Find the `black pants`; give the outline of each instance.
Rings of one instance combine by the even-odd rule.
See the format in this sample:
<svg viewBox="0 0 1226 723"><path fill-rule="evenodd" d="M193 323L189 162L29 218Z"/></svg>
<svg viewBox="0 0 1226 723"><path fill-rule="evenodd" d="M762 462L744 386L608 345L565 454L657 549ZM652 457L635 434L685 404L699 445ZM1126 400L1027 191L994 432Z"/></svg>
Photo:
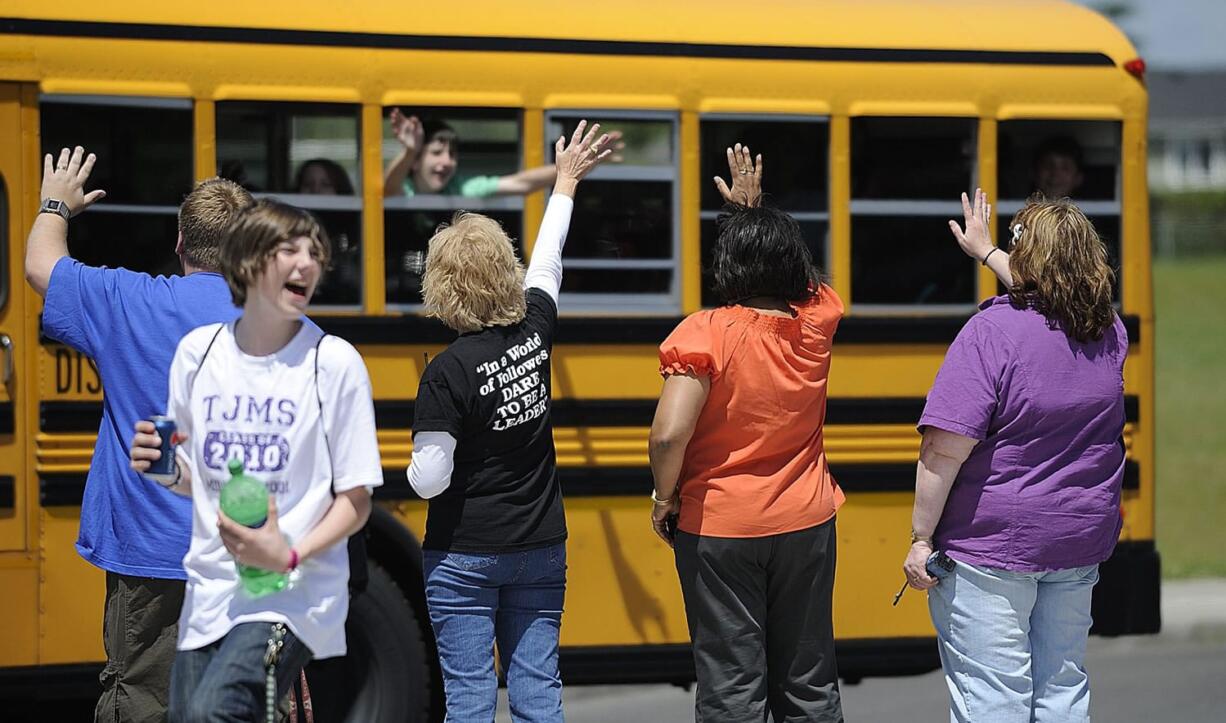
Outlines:
<svg viewBox="0 0 1226 723"><path fill-rule="evenodd" d="M185 581L129 576L107 571L106 576L106 596L103 632L107 662L100 676L103 691L95 710L96 723L135 722L161 723L165 718L169 694L170 673L176 650L178 621L184 598Z"/></svg>
<svg viewBox="0 0 1226 723"><path fill-rule="evenodd" d="M834 519L815 527L763 538L720 538L678 533L675 544L676 563L684 598L697 675L696 721L708 723L742 723L766 721L769 714L776 723L800 721L842 722L832 624L832 599L836 544Z"/></svg>

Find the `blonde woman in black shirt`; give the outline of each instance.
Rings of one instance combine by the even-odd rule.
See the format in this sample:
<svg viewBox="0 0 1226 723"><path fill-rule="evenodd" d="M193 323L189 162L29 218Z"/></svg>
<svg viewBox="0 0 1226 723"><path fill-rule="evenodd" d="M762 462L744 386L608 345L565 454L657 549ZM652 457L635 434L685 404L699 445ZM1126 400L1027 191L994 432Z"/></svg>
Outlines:
<svg viewBox="0 0 1226 723"><path fill-rule="evenodd" d="M407 473L411 486L430 503L423 549L427 600L443 669L448 721L481 722L494 720L497 689L493 650L496 643L506 675L512 716L518 721L562 721L561 682L556 661L565 587L566 527L557 475L550 417L550 366L562 272L561 258L578 182L612 153L610 136L581 121L568 144L560 137L556 145L557 178L527 271L517 260L511 241L495 220L463 212L430 240L422 285L427 310L461 335L426 367L415 403L413 459Z"/></svg>

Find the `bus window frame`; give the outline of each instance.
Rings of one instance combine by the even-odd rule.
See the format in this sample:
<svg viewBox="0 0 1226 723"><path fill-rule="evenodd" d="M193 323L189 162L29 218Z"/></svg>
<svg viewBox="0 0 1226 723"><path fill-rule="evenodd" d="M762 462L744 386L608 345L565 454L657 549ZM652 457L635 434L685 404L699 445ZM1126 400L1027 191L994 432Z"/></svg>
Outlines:
<svg viewBox="0 0 1226 723"><path fill-rule="evenodd" d="M169 97L124 95L53 93L41 93L38 98L40 138L43 112L46 105L73 105L115 108L136 108L186 111L192 115L191 120L190 153L193 166L191 170L192 186L196 183L194 166L196 162L196 146L198 131L195 116L196 99L187 97ZM152 204L129 204L109 202L94 203L88 210L90 214L170 215L178 217L180 205ZM53 153L52 148L46 151Z"/></svg>
<svg viewBox="0 0 1226 723"><path fill-rule="evenodd" d="M9 198L9 187L2 171L0 171L0 311L5 308L9 299L10 287L9 281L10 221L11 204Z"/></svg>
<svg viewBox="0 0 1226 723"><path fill-rule="evenodd" d="M602 165L588 175L585 180L624 182L643 181L668 182L672 185L671 202L672 257L665 260L639 259L577 259L564 257L564 269L587 270L667 270L671 272L669 291L665 293L607 293L561 292L558 305L562 315L623 314L676 315L682 310L682 266L681 135L682 115L680 110L649 110L559 107L545 109L542 123L544 156L548 161L558 139L559 131L554 123L560 119L586 119L609 127L616 120L668 122L672 124L672 159L669 165L654 166L640 165Z"/></svg>
<svg viewBox="0 0 1226 723"><path fill-rule="evenodd" d="M423 193L410 196L383 196L379 214L385 215L387 211L424 211L428 212L449 211L453 213L461 211L483 212L516 212L520 214L520 222L518 250L526 250L528 246L526 237L525 197L521 195L493 195L481 198L452 195ZM470 113L476 116L482 113L499 113L514 114L518 127L518 139L516 151L519 167L514 173L526 168L524 127L526 111L523 107L499 106L455 106L413 105L413 110L429 109L459 114ZM385 309L389 312L422 314L425 310L425 304L395 303L387 300L386 286L384 292ZM405 104L379 105L384 123L391 108L406 108ZM386 225L384 221L384 254L387 248ZM511 230L507 230L514 242L516 235ZM380 176L384 176L385 166L380 171ZM381 134L380 143L385 139Z"/></svg>
<svg viewBox="0 0 1226 723"><path fill-rule="evenodd" d="M366 262L367 244L365 237L367 212L365 202L363 157L362 112L363 107L361 103L283 99L234 98L213 101L213 116L214 128L213 137L214 159L219 176L222 165L220 138L216 130L218 117L224 108L245 104L263 108L288 107L291 111L296 108L307 109L315 105L337 108L352 108L355 127L355 147L357 162L357 172L352 180L355 191L351 194L327 195L269 191L250 192L254 199L272 199L311 212L313 216L315 211L358 212L358 227L362 232L362 238L360 242L361 254L358 265L359 284L356 304L324 304L312 302L310 306L311 313L322 312L364 312L365 287L368 282L365 266ZM324 282L328 279L325 273Z"/></svg>
<svg viewBox="0 0 1226 723"><path fill-rule="evenodd" d="M848 268L850 272L853 263L855 240L853 230L857 214L867 217L886 218L930 218L936 223L938 219L959 219L963 216L960 199L857 199L852 191L849 195L847 213L848 234ZM873 303L857 300L854 284L849 299L845 300L858 316L964 316L975 311L979 305L978 265L967 256L966 262L970 270L973 294L972 299L964 303L914 304ZM979 148L982 118L975 115L959 115L947 113L927 114L909 114L901 113L867 113L848 116L848 176L854 176L854 122L858 119L885 119L915 121L948 120L966 121L971 127L969 142L974 151L969 184L968 195L981 184L983 158ZM997 215L997 209L993 207L993 216ZM949 243L955 243L951 236Z"/></svg>
<svg viewBox="0 0 1226 723"><path fill-rule="evenodd" d="M709 122L813 123L826 126L826 143L827 149L825 174L827 205L826 210L818 212L783 210L798 223L819 222L826 224L825 237L822 243L824 259L814 261L823 273L832 268L833 260L833 249L831 227L833 201L831 190L833 184L831 160L832 156L831 117L826 115L714 112L699 114L698 119L700 144L698 150L700 168L702 163L703 153L714 153L719 149L702 149L701 144L702 123ZM703 209L700 198L699 205L699 222L715 221L722 211L718 209L712 210ZM770 176L766 175L763 180L769 196ZM725 175L722 164L715 162L721 177ZM769 168L770 159L763 158L763 164Z"/></svg>

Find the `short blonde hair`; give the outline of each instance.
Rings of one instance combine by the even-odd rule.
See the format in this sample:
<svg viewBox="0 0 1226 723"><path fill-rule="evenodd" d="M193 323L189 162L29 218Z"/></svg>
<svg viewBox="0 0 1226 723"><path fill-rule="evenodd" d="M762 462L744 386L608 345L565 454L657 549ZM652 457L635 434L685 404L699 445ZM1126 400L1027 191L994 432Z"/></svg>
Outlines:
<svg viewBox="0 0 1226 723"><path fill-rule="evenodd" d="M256 284L266 268L269 260L282 242L302 237L311 239L311 253L318 259L322 270L327 270L331 256L331 246L325 230L309 212L271 199L261 199L242 212L230 227L221 247L220 269L229 287L235 306L245 305L248 289Z"/></svg>
<svg viewBox="0 0 1226 723"><path fill-rule="evenodd" d="M1009 228L1018 230L1010 250L1009 265L1013 280L1009 295L1014 306L1032 306L1072 338L1082 342L1101 339L1114 322L1113 289L1114 272L1109 265L1106 249L1092 223L1070 199L1050 200L1035 195L1013 218Z"/></svg>
<svg viewBox="0 0 1226 723"><path fill-rule="evenodd" d="M450 224L442 226L429 241L422 286L425 307L428 315L439 319L449 327L460 333L472 332L488 327L516 324L524 318L526 311L524 288L525 269L515 254L512 241L497 222L481 214L458 212Z"/></svg>
<svg viewBox="0 0 1226 723"><path fill-rule="evenodd" d="M193 266L210 271L217 271L220 267L220 248L227 230L239 214L253 204L254 200L248 191L230 180L214 177L201 182L185 198L179 210L179 230L182 237L185 260Z"/></svg>

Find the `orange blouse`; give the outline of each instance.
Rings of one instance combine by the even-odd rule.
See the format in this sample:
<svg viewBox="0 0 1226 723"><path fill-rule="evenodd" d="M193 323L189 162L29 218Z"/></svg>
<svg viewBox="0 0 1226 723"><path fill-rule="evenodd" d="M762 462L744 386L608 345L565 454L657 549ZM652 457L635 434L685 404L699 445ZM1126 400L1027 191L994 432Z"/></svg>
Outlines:
<svg viewBox="0 0 1226 723"><path fill-rule="evenodd" d="M722 307L693 314L680 323L660 347L660 371L663 376L689 372L710 377L710 392L686 450L680 478L681 507L678 528L688 533L731 538L762 537L809 528L831 519L846 498L828 470L823 438L832 338L845 307L834 290L823 284L817 297L794 306L794 318L767 316L744 306Z"/></svg>

